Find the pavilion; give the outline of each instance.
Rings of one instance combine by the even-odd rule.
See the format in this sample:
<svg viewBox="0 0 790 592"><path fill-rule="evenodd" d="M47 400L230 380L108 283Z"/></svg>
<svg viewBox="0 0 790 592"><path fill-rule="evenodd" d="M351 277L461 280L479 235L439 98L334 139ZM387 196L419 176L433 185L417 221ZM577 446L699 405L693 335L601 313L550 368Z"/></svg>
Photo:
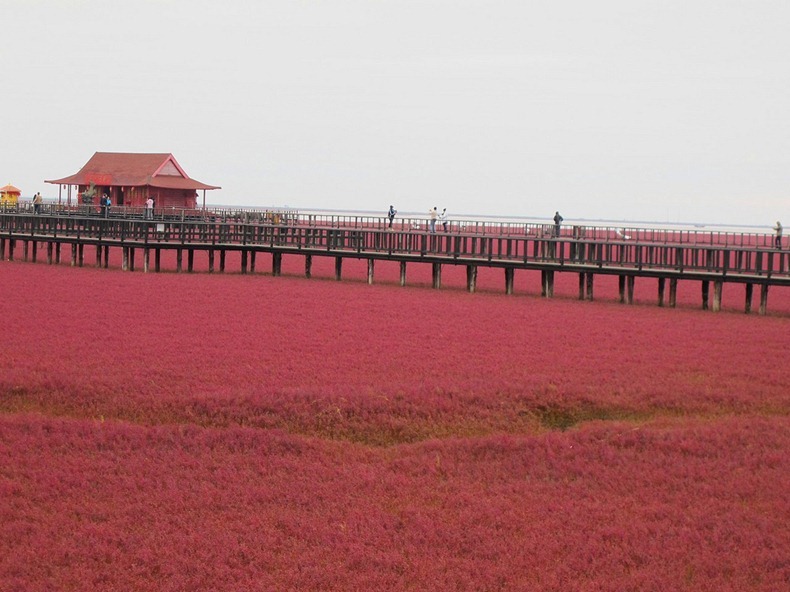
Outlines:
<svg viewBox="0 0 790 592"><path fill-rule="evenodd" d="M144 207L148 197L154 198L156 208L171 207L193 209L197 207L197 191L203 190L203 207L205 207L205 191L217 189L221 187L202 183L189 177L171 153L130 153L96 152L90 160L76 173L68 177L44 181L48 183L60 185L61 192L64 186L68 186L68 203L71 204L71 188L76 185L79 196L86 193L93 186L95 190L92 203L97 203L102 194L108 194L114 205L137 207ZM62 198L59 192L59 203Z"/></svg>

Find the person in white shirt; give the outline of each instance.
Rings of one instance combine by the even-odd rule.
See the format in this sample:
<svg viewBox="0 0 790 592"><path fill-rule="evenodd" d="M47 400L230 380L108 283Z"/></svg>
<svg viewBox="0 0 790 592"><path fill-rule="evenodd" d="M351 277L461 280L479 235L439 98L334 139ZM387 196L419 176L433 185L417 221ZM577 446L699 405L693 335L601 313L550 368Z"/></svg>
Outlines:
<svg viewBox="0 0 790 592"><path fill-rule="evenodd" d="M439 214L438 218L441 223L443 227L444 232L447 232L448 228L448 221L446 212L446 208L443 208L441 214Z"/></svg>

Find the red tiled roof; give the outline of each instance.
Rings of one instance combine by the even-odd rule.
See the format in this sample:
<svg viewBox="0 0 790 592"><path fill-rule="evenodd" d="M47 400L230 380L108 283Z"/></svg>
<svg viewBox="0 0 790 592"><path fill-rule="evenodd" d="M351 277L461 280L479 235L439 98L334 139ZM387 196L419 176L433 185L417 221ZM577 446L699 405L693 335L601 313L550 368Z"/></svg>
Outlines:
<svg viewBox="0 0 790 592"><path fill-rule="evenodd" d="M122 153L96 152L93 156L76 174L59 179L44 181L53 184L88 185L92 182L98 185L131 187L149 185L154 187L182 189L219 189L220 187L205 184L188 177L172 155L168 153Z"/></svg>
<svg viewBox="0 0 790 592"><path fill-rule="evenodd" d="M0 193L21 193L21 190L17 188L12 185L8 184L0 189Z"/></svg>

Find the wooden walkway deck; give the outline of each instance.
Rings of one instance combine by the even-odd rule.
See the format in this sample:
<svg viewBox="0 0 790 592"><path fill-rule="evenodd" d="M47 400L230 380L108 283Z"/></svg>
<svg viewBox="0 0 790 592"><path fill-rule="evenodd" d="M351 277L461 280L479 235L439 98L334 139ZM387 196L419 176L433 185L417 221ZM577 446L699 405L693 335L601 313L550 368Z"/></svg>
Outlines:
<svg viewBox="0 0 790 592"><path fill-rule="evenodd" d="M208 252L209 272L214 272L217 257L219 272L224 272L227 252L240 252L241 272L254 271L257 253L272 253L272 275L280 275L282 255L299 255L305 257L305 275L310 276L313 256L335 257L335 279L341 279L343 259L350 257L368 260L368 283L374 281L374 264L378 259L400 262L400 284L406 284L406 267L410 264L431 264L434 288L440 288L443 265L465 265L468 291L475 292L478 267L503 268L505 293L512 293L515 270L537 270L541 272L541 294L550 298L554 292L554 273L567 272L579 275L579 298L593 300L595 275L617 275L622 303L633 303L634 281L639 277L658 279L658 305L674 306L679 279L700 281L702 308L720 310L723 284L745 283L745 312L751 312L754 285L760 286L759 313L766 313L769 286L790 286L790 251L766 247L766 240L751 246L742 240L701 240L678 242L652 231L628 240L592 229L555 236L541 227L486 233L460 231L431 233L403 228L387 229L384 224L341 225L342 218L322 222L293 220L287 225L244 219L183 220L177 217L152 221L114 217L0 212L0 260L17 258L17 243L22 243L25 259L37 260L40 244L46 248L48 262L60 262L62 246L70 247L71 265L82 266L85 248L95 248L97 265L107 266L110 249L122 248L124 270L135 270L136 252L142 255L143 271L159 271L162 250L175 250L178 272L183 270L183 254L187 256L186 271L192 271L195 251Z"/></svg>

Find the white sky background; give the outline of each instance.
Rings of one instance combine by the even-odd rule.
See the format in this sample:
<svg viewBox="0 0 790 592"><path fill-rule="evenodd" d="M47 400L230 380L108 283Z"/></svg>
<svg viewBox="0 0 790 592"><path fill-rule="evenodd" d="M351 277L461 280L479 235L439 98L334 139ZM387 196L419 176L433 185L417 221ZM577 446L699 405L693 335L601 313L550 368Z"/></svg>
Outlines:
<svg viewBox="0 0 790 592"><path fill-rule="evenodd" d="M0 112L0 184L13 183L28 196L39 190L46 197L57 197L58 188L42 181L75 173L95 151L172 152L191 177L224 188L207 194L210 203L385 211L391 202L401 211L423 212L435 205L452 213L549 217L558 209L567 218L772 225L777 218L790 223L790 8L788 0L397 0L272 0L250 1L160 0L0 0L0 22L4 22L0 58L4 89Z"/></svg>

